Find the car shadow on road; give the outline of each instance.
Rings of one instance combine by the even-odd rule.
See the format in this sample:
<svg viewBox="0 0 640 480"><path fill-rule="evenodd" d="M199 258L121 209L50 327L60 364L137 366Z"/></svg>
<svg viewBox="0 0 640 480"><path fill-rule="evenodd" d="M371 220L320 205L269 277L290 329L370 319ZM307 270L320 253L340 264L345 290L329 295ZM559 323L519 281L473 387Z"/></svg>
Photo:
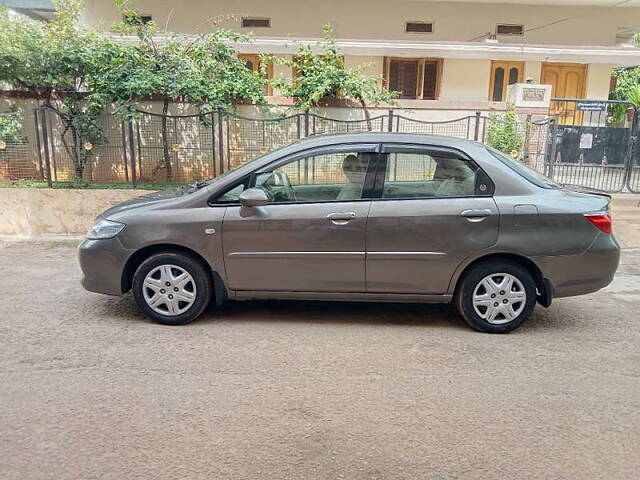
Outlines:
<svg viewBox="0 0 640 480"><path fill-rule="evenodd" d="M461 329L470 330L458 313L453 304L426 304L402 303L305 301L299 300L255 300L253 301L229 301L220 306L211 305L192 325L213 324L223 322L263 322L299 324L343 324L398 325ZM572 321L567 322L567 312L558 305L546 310L538 305L529 320L520 328L513 332L538 332L551 331L558 332L571 327ZM114 298L100 306L99 310L113 318L138 322L149 321L138 309L132 296L128 294L122 297Z"/></svg>
<svg viewBox="0 0 640 480"><path fill-rule="evenodd" d="M304 301L298 300L256 300L254 301L229 301L220 306L211 305L192 325L225 322L274 322L297 324L302 323L404 325L468 329L452 304L422 304L400 303L355 302ZM146 317L139 311L131 294L113 298L96 307L103 313L114 319L136 321L145 321Z"/></svg>
<svg viewBox="0 0 640 480"><path fill-rule="evenodd" d="M422 304L400 303L308 301L292 300L262 300L256 301L228 302L218 307L210 307L197 322L205 322L229 321L264 322L355 324L421 325L433 327L465 328L464 322L458 315L454 306L450 304Z"/></svg>

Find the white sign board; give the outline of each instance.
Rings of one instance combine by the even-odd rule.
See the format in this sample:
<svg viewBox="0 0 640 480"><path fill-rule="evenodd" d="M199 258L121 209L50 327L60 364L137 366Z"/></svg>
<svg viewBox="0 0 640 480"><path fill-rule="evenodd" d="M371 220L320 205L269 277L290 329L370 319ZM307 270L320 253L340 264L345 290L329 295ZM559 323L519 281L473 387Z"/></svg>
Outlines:
<svg viewBox="0 0 640 480"><path fill-rule="evenodd" d="M591 149L593 145L593 134L591 133L583 133L580 138L580 141L579 148L584 149Z"/></svg>
<svg viewBox="0 0 640 480"><path fill-rule="evenodd" d="M514 105L517 109L518 107L539 108L548 108L550 104L552 85L538 84L517 83L509 86L507 103Z"/></svg>

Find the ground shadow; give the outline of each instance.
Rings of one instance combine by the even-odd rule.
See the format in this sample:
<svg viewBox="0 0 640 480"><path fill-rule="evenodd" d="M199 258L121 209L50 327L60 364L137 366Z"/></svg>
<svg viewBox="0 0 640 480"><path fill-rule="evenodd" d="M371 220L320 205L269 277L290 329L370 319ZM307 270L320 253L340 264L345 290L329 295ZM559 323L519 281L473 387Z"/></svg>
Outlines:
<svg viewBox="0 0 640 480"><path fill-rule="evenodd" d="M211 305L194 324L213 323L224 321L243 322L275 322L296 324L303 323L351 324L406 325L455 328L467 328L452 304L425 304L403 303L307 301L297 300L257 300L253 301L229 301L220 306ZM119 297L111 298L98 307L101 312L108 313L110 317L124 320L145 321L146 317L139 311L131 293Z"/></svg>
<svg viewBox="0 0 640 480"><path fill-rule="evenodd" d="M445 304L393 303L367 302L318 301L288 300L254 300L252 301L229 301L220 306L210 305L204 313L191 325L225 322L265 322L298 324L302 323L319 324L350 324L422 326L444 328L469 329L452 303ZM536 306L529 320L520 328L514 331L524 333L551 331L557 332L576 327L576 315L572 315L567 312L567 305L558 304L548 309ZM139 309L130 293L129 293L121 297L113 297L106 300L101 296L96 296L96 309L106 316L120 320L151 322Z"/></svg>

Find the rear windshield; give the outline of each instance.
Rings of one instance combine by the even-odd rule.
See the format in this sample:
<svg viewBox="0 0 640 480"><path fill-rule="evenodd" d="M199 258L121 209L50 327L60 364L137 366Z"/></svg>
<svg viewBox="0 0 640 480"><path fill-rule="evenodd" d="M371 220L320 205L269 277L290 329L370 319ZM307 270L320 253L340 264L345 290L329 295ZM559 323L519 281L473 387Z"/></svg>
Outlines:
<svg viewBox="0 0 640 480"><path fill-rule="evenodd" d="M520 162L506 155L499 151L487 146L488 152L511 169L530 182L539 187L547 189L554 189L561 188L561 186L542 174Z"/></svg>

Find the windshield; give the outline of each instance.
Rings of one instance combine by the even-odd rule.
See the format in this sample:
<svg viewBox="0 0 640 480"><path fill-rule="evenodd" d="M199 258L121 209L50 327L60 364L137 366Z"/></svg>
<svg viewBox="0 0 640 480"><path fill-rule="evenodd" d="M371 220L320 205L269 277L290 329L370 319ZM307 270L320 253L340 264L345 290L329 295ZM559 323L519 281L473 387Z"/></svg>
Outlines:
<svg viewBox="0 0 640 480"><path fill-rule="evenodd" d="M561 186L542 174L522 163L512 158L493 148L486 146L488 152L504 164L523 177L535 185L547 189L554 189L561 188Z"/></svg>
<svg viewBox="0 0 640 480"><path fill-rule="evenodd" d="M208 179L185 185L178 187L178 191L181 191L181 194L189 194L208 186L214 184L239 170L244 169L248 167L256 161L264 157L264 155L261 155L234 167L215 177Z"/></svg>
<svg viewBox="0 0 640 480"><path fill-rule="evenodd" d="M217 176L203 181L200 183L204 186L208 186L213 184L226 177L230 174L242 169L250 169L249 167L254 163L267 155L280 151L291 145L289 144L273 149L264 154L244 162L237 166L232 168Z"/></svg>

